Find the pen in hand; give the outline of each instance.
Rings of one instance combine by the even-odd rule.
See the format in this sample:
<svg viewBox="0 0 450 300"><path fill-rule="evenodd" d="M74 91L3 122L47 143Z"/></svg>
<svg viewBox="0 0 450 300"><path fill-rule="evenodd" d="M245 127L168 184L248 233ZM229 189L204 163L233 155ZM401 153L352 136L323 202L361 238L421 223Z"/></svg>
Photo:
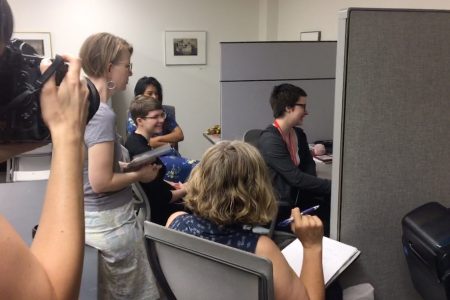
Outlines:
<svg viewBox="0 0 450 300"><path fill-rule="evenodd" d="M289 218L284 220L278 223L278 226L281 227L285 227L287 226L294 220L293 217L291 217ZM301 215L305 215L310 213L316 210L320 207L320 205L316 205L301 212Z"/></svg>

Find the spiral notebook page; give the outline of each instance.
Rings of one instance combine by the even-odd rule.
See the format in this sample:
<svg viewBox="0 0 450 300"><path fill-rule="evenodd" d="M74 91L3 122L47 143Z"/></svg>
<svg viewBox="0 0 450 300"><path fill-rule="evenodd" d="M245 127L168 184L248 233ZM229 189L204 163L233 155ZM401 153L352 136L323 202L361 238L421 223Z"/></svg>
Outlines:
<svg viewBox="0 0 450 300"><path fill-rule="evenodd" d="M325 285L329 284L359 256L360 252L357 248L326 237L324 237L323 240L322 259ZM299 275L302 267L303 253L303 248L301 242L297 239L283 249L282 252L292 269Z"/></svg>

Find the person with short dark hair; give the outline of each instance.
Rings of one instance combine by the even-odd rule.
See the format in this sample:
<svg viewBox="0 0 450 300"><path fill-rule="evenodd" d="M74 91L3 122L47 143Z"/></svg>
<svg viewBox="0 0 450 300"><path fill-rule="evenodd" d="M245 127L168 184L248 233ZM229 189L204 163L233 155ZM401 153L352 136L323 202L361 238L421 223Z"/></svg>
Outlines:
<svg viewBox="0 0 450 300"><path fill-rule="evenodd" d="M152 149L148 142L151 136L155 133L161 132L166 115L160 102L149 96L143 95L138 95L130 104L129 110L132 118L137 126L136 130L128 136L125 146L128 150L131 159L137 155L148 151ZM149 201L151 212L151 221L164 226L171 213L184 208L179 202L185 194L185 189L182 183L165 181L164 178L166 172L166 168L159 158L157 162L161 167L157 177L153 181L146 183L141 181L141 185L145 192Z"/></svg>
<svg viewBox="0 0 450 300"><path fill-rule="evenodd" d="M324 222L325 234L329 235L331 180L318 178L316 172L316 166L309 148L305 132L297 126L302 125L304 119L308 114L306 103L307 95L303 89L291 84L282 84L274 87L270 97L270 103L275 121L261 133L258 143L258 147L267 165L280 205L279 220L289 217L290 208L297 207L304 209L320 204L320 208L316 212Z"/></svg>
<svg viewBox="0 0 450 300"><path fill-rule="evenodd" d="M239 141L223 141L213 146L206 151L197 167L193 170L188 182L185 204L193 213L177 212L172 215L167 222L167 227L242 250L271 260L273 268L273 278L275 299L324 299L324 281L322 263L322 242L323 230L322 223L317 216L301 215L297 207L290 212L294 220L290 228L300 240L304 248L302 269L299 278L290 267L278 247L269 237L253 233L248 227L266 224L272 220L277 210L276 200L265 163L257 149L250 144Z"/></svg>
<svg viewBox="0 0 450 300"><path fill-rule="evenodd" d="M173 145L184 140L184 135L182 129L176 121L174 115L165 110L167 116L164 122L162 131L154 134L150 140L150 147L155 148L169 143ZM134 91L134 96L143 95L148 96L156 100L161 102L163 105L163 91L162 86L156 78L144 76L145 77L140 78L136 84ZM133 123L129 121L128 128L129 134L135 130L136 125L135 123L133 129Z"/></svg>
<svg viewBox="0 0 450 300"><path fill-rule="evenodd" d="M182 157L176 148L172 148L171 152L161 157L160 158L167 170L165 174L165 179L174 182L185 182L194 166L198 163L198 161ZM168 143L173 145L185 139L180 126L178 124L175 119L174 111L169 110L163 104L163 109L166 114L166 118L164 121L162 131L153 133L149 140L149 145L154 148L164 145ZM140 78L136 84L134 91L135 96L142 95L150 97L162 104L163 102L163 90L161 84L156 78L144 76L145 77ZM129 113L127 123L127 132L129 136L135 131L137 125Z"/></svg>

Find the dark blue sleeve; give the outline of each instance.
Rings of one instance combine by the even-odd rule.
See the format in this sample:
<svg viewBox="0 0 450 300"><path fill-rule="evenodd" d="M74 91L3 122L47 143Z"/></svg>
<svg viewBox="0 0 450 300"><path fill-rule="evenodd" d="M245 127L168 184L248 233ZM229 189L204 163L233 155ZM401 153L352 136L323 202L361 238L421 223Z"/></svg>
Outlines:
<svg viewBox="0 0 450 300"><path fill-rule="evenodd" d="M176 121L175 118L175 116L170 112L166 111L167 115L163 125L163 131L162 133L163 135L171 133L175 128L179 126Z"/></svg>

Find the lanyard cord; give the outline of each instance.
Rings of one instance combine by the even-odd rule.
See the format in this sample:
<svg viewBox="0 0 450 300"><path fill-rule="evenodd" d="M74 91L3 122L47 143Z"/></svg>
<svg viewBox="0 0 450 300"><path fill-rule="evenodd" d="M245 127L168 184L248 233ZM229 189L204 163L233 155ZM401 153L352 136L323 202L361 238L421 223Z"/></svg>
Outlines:
<svg viewBox="0 0 450 300"><path fill-rule="evenodd" d="M291 159L296 166L300 165L299 164L299 163L296 152L296 148L293 142L291 137L292 131L292 129L290 129L287 135L283 133L283 132L276 119L273 124L274 127L277 128L281 135L283 140L285 143L287 147L290 154Z"/></svg>

